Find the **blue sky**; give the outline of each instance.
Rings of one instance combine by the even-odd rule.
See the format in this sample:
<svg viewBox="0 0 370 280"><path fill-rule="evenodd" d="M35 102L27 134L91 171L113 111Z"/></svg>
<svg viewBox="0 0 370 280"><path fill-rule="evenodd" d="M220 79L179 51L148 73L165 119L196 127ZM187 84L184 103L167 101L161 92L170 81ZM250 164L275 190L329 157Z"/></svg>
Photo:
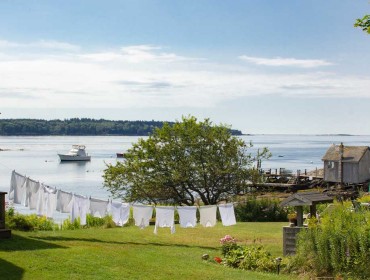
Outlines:
<svg viewBox="0 0 370 280"><path fill-rule="evenodd" d="M181 1L173 0L80 1L2 0L0 4L0 118L40 118L47 119L81 117L132 120L162 120L173 121L190 114L202 119L209 118L216 123L225 123L246 133L319 134L343 133L356 134L370 134L370 74L370 36L352 26L355 19L370 13L369 0L314 0L306 1L246 0L242 1L194 0Z"/></svg>

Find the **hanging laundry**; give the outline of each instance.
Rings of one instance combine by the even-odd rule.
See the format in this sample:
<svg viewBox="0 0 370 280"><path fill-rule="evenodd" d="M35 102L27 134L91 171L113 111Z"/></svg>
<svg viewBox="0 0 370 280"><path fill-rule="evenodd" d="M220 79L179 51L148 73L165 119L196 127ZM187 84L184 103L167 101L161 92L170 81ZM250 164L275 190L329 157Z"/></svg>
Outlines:
<svg viewBox="0 0 370 280"><path fill-rule="evenodd" d="M29 178L27 178L26 181L26 192L25 199L23 205L30 208L31 209L36 209L37 203L38 203L40 186L41 184Z"/></svg>
<svg viewBox="0 0 370 280"><path fill-rule="evenodd" d="M152 217L153 213L153 208L152 206L144 205L133 205L133 217L135 221L135 225L141 228L142 229L148 226L149 226L149 221Z"/></svg>
<svg viewBox="0 0 370 280"><path fill-rule="evenodd" d="M114 221L117 226L122 226L128 222L130 210L130 204L128 203L114 202L112 201L109 206L109 211L108 211L112 216L113 221Z"/></svg>
<svg viewBox="0 0 370 280"><path fill-rule="evenodd" d="M90 198L90 214L94 216L95 217L101 217L99 218L105 217L107 213L108 201L104 200L97 199L93 198Z"/></svg>
<svg viewBox="0 0 370 280"><path fill-rule="evenodd" d="M57 194L57 203L56 210L62 213L71 213L72 209L72 200L73 196L72 193L65 192L61 190L59 190Z"/></svg>
<svg viewBox="0 0 370 280"><path fill-rule="evenodd" d="M196 217L196 213L197 207L195 206L177 206L177 210L179 215L179 220L180 226L185 228L190 227L195 227L196 225L197 218Z"/></svg>
<svg viewBox="0 0 370 280"><path fill-rule="evenodd" d="M236 220L235 216L234 207L232 203L228 203L230 204L222 204L218 205L219 210L223 226L229 226L234 225L236 224Z"/></svg>
<svg viewBox="0 0 370 280"><path fill-rule="evenodd" d="M14 171L12 171L10 187L9 196L9 201L13 201L13 203L17 204L21 204L23 198L25 194L26 189L25 187L26 177Z"/></svg>
<svg viewBox="0 0 370 280"><path fill-rule="evenodd" d="M200 224L204 226L205 227L212 227L216 225L216 214L217 206L215 205L210 205L206 206L200 206L199 210L200 212Z"/></svg>
<svg viewBox="0 0 370 280"><path fill-rule="evenodd" d="M154 233L157 234L157 228L160 227L170 227L172 235L175 231L174 214L175 207L171 206L159 206L161 207L156 207L156 220L155 224Z"/></svg>
<svg viewBox="0 0 370 280"><path fill-rule="evenodd" d="M45 185L41 184L39 192L38 202L36 206L37 215L41 216L45 216L48 218L52 218L54 214L55 208L56 210L57 200L57 190L49 187Z"/></svg>
<svg viewBox="0 0 370 280"><path fill-rule="evenodd" d="M86 225L86 216L89 210L89 199L86 197L74 194L73 197L73 204L71 214L71 221L73 222L76 220L74 219L80 218L80 225Z"/></svg>

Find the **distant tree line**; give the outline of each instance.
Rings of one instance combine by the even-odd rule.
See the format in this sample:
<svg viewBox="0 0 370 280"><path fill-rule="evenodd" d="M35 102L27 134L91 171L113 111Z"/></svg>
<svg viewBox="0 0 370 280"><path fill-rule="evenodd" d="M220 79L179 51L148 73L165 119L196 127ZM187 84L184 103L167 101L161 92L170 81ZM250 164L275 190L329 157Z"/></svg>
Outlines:
<svg viewBox="0 0 370 280"><path fill-rule="evenodd" d="M126 120L120 121L116 121L100 119L99 120L87 118L70 118L72 119L58 120L24 119L0 119L0 136L36 136L59 135L87 135L85 136L104 135L141 136L146 136L152 133L155 128L162 128L165 122L159 121L130 121ZM232 135L242 135L242 132L238 130L231 130ZM173 124L172 122L168 122L166 123Z"/></svg>

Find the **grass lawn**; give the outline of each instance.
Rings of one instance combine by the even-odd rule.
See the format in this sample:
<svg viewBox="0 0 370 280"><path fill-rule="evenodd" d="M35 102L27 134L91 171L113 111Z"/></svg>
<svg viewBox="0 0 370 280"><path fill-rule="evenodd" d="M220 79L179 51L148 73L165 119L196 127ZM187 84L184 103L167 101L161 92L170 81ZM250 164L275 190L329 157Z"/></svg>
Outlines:
<svg viewBox="0 0 370 280"><path fill-rule="evenodd" d="M69 230L50 232L33 232L29 233L12 231L12 239L0 239L0 279L296 279L283 275L258 273L238 270L202 260L201 256L206 253L212 258L220 255L220 248L219 239L228 234L236 238L242 243L257 240L263 244L275 257L282 256L282 226L287 223L239 223L235 226L224 227L220 224L213 228L200 227L184 229L177 226L176 233L171 235L169 228L160 228L157 235L153 234L153 225L143 230L133 226L121 228L100 229Z"/></svg>

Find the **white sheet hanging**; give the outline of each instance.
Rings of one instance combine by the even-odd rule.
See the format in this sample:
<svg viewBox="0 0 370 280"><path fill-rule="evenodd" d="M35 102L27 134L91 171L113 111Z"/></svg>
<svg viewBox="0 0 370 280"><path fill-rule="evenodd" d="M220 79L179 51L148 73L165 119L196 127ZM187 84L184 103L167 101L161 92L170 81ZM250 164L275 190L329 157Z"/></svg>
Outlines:
<svg viewBox="0 0 370 280"><path fill-rule="evenodd" d="M109 206L109 212L112 216L113 221L114 221L117 226L121 226L127 223L129 218L130 208L130 204L128 203L114 202L112 201Z"/></svg>
<svg viewBox="0 0 370 280"><path fill-rule="evenodd" d="M205 227L212 227L216 225L216 215L217 205L209 205L207 206L201 206L199 207L200 215L200 224L204 226Z"/></svg>
<svg viewBox="0 0 370 280"><path fill-rule="evenodd" d="M56 190L45 185L41 184L39 192L38 191L39 195L38 202L36 206L37 215L42 216L46 216L47 218L51 218L53 217L57 202L57 190Z"/></svg>
<svg viewBox="0 0 370 280"><path fill-rule="evenodd" d="M149 226L149 221L152 217L153 213L153 208L152 206L144 205L133 205L133 217L135 221L135 225L141 228L142 229L148 226Z"/></svg>
<svg viewBox="0 0 370 280"><path fill-rule="evenodd" d="M80 218L80 225L86 225L86 216L89 210L89 199L86 197L74 194L73 197L73 204L71 214L71 221L73 222L76 220L74 219Z"/></svg>
<svg viewBox="0 0 370 280"><path fill-rule="evenodd" d="M29 178L27 178L26 181L26 194L24 202L24 206L28 207L31 209L36 209L39 197L39 192L41 184Z"/></svg>
<svg viewBox="0 0 370 280"><path fill-rule="evenodd" d="M157 234L157 228L160 227L170 227L171 229L171 233L175 233L174 215L174 211L175 207L173 206L160 206L155 208L156 210L156 220L155 224L154 233Z"/></svg>
<svg viewBox="0 0 370 280"><path fill-rule="evenodd" d="M94 216L94 217L98 217L102 218L106 216L107 212L108 202L107 200L103 200L92 198L90 198L90 214Z"/></svg>
<svg viewBox="0 0 370 280"><path fill-rule="evenodd" d="M25 194L26 189L25 187L26 177L14 171L12 171L10 187L9 194L8 196L9 200L16 204L21 204L23 198Z"/></svg>
<svg viewBox="0 0 370 280"><path fill-rule="evenodd" d="M234 225L236 224L236 220L235 216L234 207L232 203L228 203L230 204L222 204L218 205L223 226L229 226Z"/></svg>
<svg viewBox="0 0 370 280"><path fill-rule="evenodd" d="M191 227L195 227L196 225L197 218L196 217L196 213L197 207L195 206L177 206L177 210L179 215L179 220L180 226L184 228Z"/></svg>
<svg viewBox="0 0 370 280"><path fill-rule="evenodd" d="M72 205L73 201L72 200L73 196L72 193L65 192L61 190L59 190L57 194L57 203L56 210L61 212L62 213L71 213L72 209Z"/></svg>

